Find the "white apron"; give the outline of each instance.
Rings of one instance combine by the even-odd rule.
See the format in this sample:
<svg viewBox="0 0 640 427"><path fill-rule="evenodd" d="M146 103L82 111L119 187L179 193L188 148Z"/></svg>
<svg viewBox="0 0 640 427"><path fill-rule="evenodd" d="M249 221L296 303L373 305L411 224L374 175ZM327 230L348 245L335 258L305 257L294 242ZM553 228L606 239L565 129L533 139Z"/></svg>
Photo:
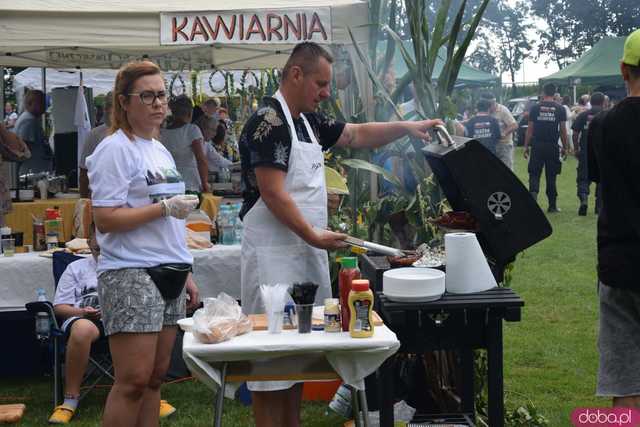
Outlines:
<svg viewBox="0 0 640 427"><path fill-rule="evenodd" d="M283 224L274 216L260 197L243 219L244 232L242 241L241 270L241 299L243 312L247 314L265 313L259 289L260 284L292 283L309 281L319 284L315 300L316 305L324 305L324 299L331 297L330 277L327 252L309 245ZM306 118L301 114L305 126L312 143L299 142L290 111L279 90L275 95L283 110L290 130L292 140L287 174L285 180L285 189L290 195L306 220L317 229L327 229L327 198L324 167L324 155ZM269 382L248 382L248 388L253 391L271 391L288 389L296 382L280 381Z"/></svg>
<svg viewBox="0 0 640 427"><path fill-rule="evenodd" d="M244 313L265 313L259 291L260 284L292 283L309 281L319 284L315 301L316 305L324 305L324 299L331 297L330 278L327 252L310 246L276 218L267 207L261 197L243 218L244 233L242 243L241 274L241 300ZM327 229L327 198L324 168L324 155L307 120L301 115L312 143L299 141L289 109L279 90L275 95L283 110L289 126L292 140L288 170L285 180L285 189L290 195L306 220L317 229Z"/></svg>

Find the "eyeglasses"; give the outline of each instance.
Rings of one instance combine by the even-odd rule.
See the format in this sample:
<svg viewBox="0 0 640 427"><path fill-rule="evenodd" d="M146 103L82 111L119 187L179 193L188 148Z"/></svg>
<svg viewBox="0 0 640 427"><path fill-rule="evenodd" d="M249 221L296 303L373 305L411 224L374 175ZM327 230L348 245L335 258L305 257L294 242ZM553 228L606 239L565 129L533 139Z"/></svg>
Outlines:
<svg viewBox="0 0 640 427"><path fill-rule="evenodd" d="M162 91L156 93L152 91L144 91L139 93L129 93L128 96L138 95L142 103L146 105L153 105L156 99L162 104L167 104L168 100L166 92Z"/></svg>

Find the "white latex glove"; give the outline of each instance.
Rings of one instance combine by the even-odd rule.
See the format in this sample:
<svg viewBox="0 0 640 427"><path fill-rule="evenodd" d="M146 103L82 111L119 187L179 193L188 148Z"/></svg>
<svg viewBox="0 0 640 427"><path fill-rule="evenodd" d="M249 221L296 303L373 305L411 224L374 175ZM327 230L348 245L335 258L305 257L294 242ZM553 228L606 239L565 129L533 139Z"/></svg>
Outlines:
<svg viewBox="0 0 640 427"><path fill-rule="evenodd" d="M197 195L188 194L186 195L177 195L165 200L161 200L161 204L163 205L163 216L171 216L180 219L185 219L189 214L196 207L199 202L199 199Z"/></svg>

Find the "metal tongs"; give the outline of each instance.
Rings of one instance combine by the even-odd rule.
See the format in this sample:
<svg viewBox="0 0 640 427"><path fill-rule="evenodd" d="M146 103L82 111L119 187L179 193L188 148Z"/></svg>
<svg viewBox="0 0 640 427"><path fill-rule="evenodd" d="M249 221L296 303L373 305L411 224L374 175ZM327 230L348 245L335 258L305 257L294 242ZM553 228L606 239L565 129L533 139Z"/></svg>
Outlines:
<svg viewBox="0 0 640 427"><path fill-rule="evenodd" d="M375 252L386 255L393 256L397 256L401 257L406 255L410 251L405 251L398 249L366 241L350 236L344 241L353 247L360 248L365 252L369 250Z"/></svg>

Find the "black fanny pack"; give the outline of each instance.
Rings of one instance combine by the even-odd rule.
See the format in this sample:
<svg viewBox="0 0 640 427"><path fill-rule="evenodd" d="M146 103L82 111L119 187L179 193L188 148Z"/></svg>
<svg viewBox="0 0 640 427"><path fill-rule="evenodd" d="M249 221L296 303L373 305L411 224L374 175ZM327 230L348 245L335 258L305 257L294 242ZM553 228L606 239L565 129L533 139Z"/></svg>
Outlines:
<svg viewBox="0 0 640 427"><path fill-rule="evenodd" d="M180 263L174 264L164 264L148 268L146 270L165 300L175 299L179 297L185 285L188 275L192 270L192 265Z"/></svg>

